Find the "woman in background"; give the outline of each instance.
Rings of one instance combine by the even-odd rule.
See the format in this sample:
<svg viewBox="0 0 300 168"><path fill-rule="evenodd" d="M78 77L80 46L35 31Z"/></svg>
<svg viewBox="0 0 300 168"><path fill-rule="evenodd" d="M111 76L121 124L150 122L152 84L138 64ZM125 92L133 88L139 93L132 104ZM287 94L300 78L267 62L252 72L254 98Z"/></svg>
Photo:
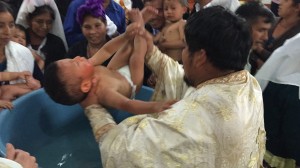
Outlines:
<svg viewBox="0 0 300 168"><path fill-rule="evenodd" d="M5 73L1 73L1 78L0 82L1 88L6 88L5 91L10 92L7 86L16 85L21 86L27 91L17 95L20 96L31 91L39 88L41 83L32 78L32 74L34 71L34 58L32 54L29 49L19 44L12 41L11 40L15 27L13 15L13 11L7 3L0 1L0 72L7 72ZM26 75L22 75L21 74L22 78L18 77L6 78L7 74L12 75L8 72L13 72L20 73L26 71ZM28 85L28 80L29 78L37 84L34 88ZM15 98L8 98L9 102ZM11 90L12 93L16 90ZM25 76L26 76L26 80L24 80Z"/></svg>
<svg viewBox="0 0 300 168"><path fill-rule="evenodd" d="M61 19L56 5L53 0L24 0L19 11L17 18L16 23L23 25L27 30L27 37L28 47L36 51L36 53L44 59L45 63L45 68L52 62L61 59L65 58L66 50L67 46L63 30Z"/></svg>
<svg viewBox="0 0 300 168"><path fill-rule="evenodd" d="M92 57L106 42L110 40L109 36L107 36L106 25L106 21L105 12L102 5L96 0L87 0L84 4L79 7L77 11L77 21L81 27L82 32L85 38L85 39L79 42L70 48L67 54L68 59L69 58L73 58L79 55L88 58ZM104 66L106 66L110 60L110 59L103 63Z"/></svg>

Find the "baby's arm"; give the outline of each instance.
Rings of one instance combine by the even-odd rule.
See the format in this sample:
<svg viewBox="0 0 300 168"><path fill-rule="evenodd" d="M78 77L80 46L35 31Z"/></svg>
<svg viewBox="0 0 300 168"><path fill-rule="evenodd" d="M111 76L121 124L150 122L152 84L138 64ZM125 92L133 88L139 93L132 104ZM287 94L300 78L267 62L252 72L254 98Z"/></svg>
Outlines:
<svg viewBox="0 0 300 168"><path fill-rule="evenodd" d="M130 24L127 28L125 33L122 34L114 38L108 42L94 55L88 60L94 65L100 65L114 54L124 43L133 38L136 33L137 33L136 31L139 26L140 25L134 24Z"/></svg>
<svg viewBox="0 0 300 168"><path fill-rule="evenodd" d="M43 59L42 59L40 55L39 55L33 50L31 50L32 54L33 55L36 62L41 70L44 70L44 67L45 63Z"/></svg>
<svg viewBox="0 0 300 168"><path fill-rule="evenodd" d="M27 75L28 76L31 76L31 73L29 71L26 71L22 72L1 72L0 75L0 81L8 81L20 79L25 79Z"/></svg>
<svg viewBox="0 0 300 168"><path fill-rule="evenodd" d="M114 108L126 111L135 114L144 114L161 112L162 111L171 108L169 107L177 101L156 102L149 102L138 100L130 99L124 96L118 92L114 90L111 89L107 90L106 88L105 93L102 93L99 100L100 104L105 106Z"/></svg>

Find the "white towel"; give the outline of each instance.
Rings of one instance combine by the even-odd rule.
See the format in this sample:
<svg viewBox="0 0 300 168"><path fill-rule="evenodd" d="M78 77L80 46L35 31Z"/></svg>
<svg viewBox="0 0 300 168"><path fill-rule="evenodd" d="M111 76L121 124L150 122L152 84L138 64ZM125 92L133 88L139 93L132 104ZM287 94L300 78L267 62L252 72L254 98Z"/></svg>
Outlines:
<svg viewBox="0 0 300 168"><path fill-rule="evenodd" d="M28 71L32 73L33 73L34 65L34 58L30 50L22 45L12 41L11 41L6 45L5 49L5 53L7 61L7 67L6 71L9 72L17 72ZM19 83L24 83L24 80L20 80L16 81L11 81L10 84Z"/></svg>

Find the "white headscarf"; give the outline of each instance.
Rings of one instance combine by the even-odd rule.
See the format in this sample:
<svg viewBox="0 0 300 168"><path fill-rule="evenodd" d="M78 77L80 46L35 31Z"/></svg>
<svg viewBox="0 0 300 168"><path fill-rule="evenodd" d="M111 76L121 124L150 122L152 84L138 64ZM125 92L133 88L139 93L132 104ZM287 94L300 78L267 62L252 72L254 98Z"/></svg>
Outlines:
<svg viewBox="0 0 300 168"><path fill-rule="evenodd" d="M208 4L204 6L204 8L214 6L220 5L221 6L232 11L232 12L236 12L235 11L240 5L239 1L237 0L212 0L212 1L208 3Z"/></svg>
<svg viewBox="0 0 300 168"><path fill-rule="evenodd" d="M299 48L300 40L300 33L298 33L298 34L291 38L287 40L286 41L283 46L282 46L274 51L270 57L264 64L255 76L259 83L263 91L265 89L269 81L276 83L292 85L300 87L300 46ZM299 91L299 100L300 98L300 89Z"/></svg>
<svg viewBox="0 0 300 168"><path fill-rule="evenodd" d="M36 7L42 6L44 5L48 5L54 10L55 14L55 19L52 25L52 30L51 28L50 33L55 35L59 37L63 40L66 50L68 49L63 27L60 14L56 4L54 1L55 0L23 0L17 16L16 23L19 24L23 25L26 28L28 28L27 17L28 13L30 13L34 11Z"/></svg>

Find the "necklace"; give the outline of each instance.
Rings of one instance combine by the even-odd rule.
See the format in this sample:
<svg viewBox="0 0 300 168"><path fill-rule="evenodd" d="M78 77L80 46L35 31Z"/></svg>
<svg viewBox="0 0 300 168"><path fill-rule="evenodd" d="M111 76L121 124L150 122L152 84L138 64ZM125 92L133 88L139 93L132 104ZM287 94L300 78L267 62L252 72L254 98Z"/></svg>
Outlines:
<svg viewBox="0 0 300 168"><path fill-rule="evenodd" d="M282 20L279 22L279 26L285 29L289 29L295 25L299 22L299 20L291 22L292 23L288 23L288 21L284 20Z"/></svg>
<svg viewBox="0 0 300 168"><path fill-rule="evenodd" d="M103 46L101 45L94 47L92 47L89 43L87 46L87 57L90 58Z"/></svg>

